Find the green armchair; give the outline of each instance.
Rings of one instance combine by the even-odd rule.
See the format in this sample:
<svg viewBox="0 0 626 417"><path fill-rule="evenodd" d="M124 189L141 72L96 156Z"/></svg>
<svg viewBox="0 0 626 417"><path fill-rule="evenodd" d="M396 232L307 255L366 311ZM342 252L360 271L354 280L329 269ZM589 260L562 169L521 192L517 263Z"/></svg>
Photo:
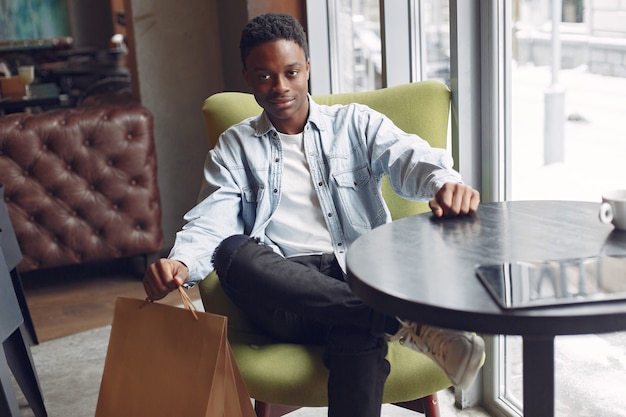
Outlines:
<svg viewBox="0 0 626 417"><path fill-rule="evenodd" d="M328 372L322 362L322 347L283 343L275 341L256 330L239 309L232 304L222 290L217 276L214 272L200 283L200 292L205 311L228 316L229 339L237 362L251 396L255 401L255 409L258 417L277 417L299 407L327 406L327 386ZM320 104L331 104L356 102L365 104L387 115L403 130L417 134L436 147L446 148L450 92L444 84L433 81L424 81L374 91L314 96L314 100ZM384 403L392 403L423 413L429 417L439 416L436 393L452 385L444 372L426 356L401 346L396 342L390 344L387 358L391 365L391 372L386 383L383 397ZM217 93L206 100L202 109L208 135L210 147L214 146L220 134L230 126L262 111L251 94L233 92ZM388 183L383 181L383 193L394 219L427 211L427 203L410 202L399 197L392 192Z"/></svg>

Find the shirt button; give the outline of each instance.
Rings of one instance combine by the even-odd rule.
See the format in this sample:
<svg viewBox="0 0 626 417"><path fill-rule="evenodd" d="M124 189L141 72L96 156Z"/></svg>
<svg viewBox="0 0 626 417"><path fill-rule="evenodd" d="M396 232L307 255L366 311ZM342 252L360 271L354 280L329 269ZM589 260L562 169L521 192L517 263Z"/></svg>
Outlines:
<svg viewBox="0 0 626 417"><path fill-rule="evenodd" d="M328 218L329 217L332 217L332 213L328 212L330 213L327 213Z"/></svg>
<svg viewBox="0 0 626 417"><path fill-rule="evenodd" d="M275 193L279 192L278 191L278 189L276 188L272 191Z"/></svg>
<svg viewBox="0 0 626 417"><path fill-rule="evenodd" d="M320 187L323 186L323 182L320 181L318 184Z"/></svg>

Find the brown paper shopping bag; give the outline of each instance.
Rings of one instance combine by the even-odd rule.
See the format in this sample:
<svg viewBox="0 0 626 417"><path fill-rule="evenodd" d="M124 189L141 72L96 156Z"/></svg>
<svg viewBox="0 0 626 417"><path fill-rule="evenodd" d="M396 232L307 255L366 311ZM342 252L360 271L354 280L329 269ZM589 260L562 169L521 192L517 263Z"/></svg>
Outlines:
<svg viewBox="0 0 626 417"><path fill-rule="evenodd" d="M227 337L226 317L140 300L119 297L117 300L95 417L195 417L199 416L222 417L255 417L247 390L235 362Z"/></svg>

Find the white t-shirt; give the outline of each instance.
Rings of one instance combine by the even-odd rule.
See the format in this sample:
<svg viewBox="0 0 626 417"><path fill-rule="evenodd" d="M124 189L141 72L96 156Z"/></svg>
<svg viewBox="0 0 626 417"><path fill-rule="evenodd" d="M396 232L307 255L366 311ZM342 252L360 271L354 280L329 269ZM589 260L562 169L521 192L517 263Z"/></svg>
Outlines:
<svg viewBox="0 0 626 417"><path fill-rule="evenodd" d="M289 135L279 133L284 157L283 166L281 198L277 210L273 215L266 230L267 236L280 247L286 257L309 254L332 253L333 249L331 240L310 173L309 168L304 152L303 134Z"/></svg>

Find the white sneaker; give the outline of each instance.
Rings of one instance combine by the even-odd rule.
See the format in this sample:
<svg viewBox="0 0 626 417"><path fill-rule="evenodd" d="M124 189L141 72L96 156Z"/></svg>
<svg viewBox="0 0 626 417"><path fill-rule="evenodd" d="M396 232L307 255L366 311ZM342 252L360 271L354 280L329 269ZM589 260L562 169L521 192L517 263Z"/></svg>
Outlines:
<svg viewBox="0 0 626 417"><path fill-rule="evenodd" d="M435 361L446 373L454 386L460 388L466 388L473 382L480 368L484 352L484 342L482 338L474 333L433 327L418 323L398 319L400 327L397 333L389 338L393 341L398 340L401 345L425 354Z"/></svg>

